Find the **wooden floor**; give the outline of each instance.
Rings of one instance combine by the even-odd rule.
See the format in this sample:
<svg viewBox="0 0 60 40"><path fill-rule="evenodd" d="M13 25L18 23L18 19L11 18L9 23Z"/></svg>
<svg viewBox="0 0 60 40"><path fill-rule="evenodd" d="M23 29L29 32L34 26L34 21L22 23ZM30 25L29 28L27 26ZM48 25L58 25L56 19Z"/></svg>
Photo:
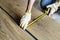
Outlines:
<svg viewBox="0 0 60 40"><path fill-rule="evenodd" d="M38 39L38 40L60 40L60 23L57 23L55 20L51 19L50 17L46 16L44 18L39 21L26 29L27 29L33 36L36 37L36 39ZM19 22L20 17L23 15L26 8L26 3L25 2L23 2L23 0L0 0L0 5L4 10L7 11L9 15L12 16L13 19L14 19L16 22ZM19 38L22 40L24 39L26 39L26 40L31 40L32 39L21 30L22 29L16 26L17 24L15 25L15 23L12 21L13 25L11 25L11 23L10 24L11 26L13 27L13 29L15 29L15 26L16 26L17 29L16 30L13 30L10 28L10 30L12 30L12 32L14 31L16 31L16 32L12 33L12 35L15 33L19 31L16 31L17 30L19 29L21 31L21 34L18 33L14 35L14 39L16 39L17 38L17 40L19 40ZM44 14L40 11L35 8L32 9L32 20L39 16L39 15ZM5 21L3 21L1 22L3 24L6 25ZM7 21L10 22L8 21L9 19L7 19ZM2 40L0 36L0 39ZM12 36L10 37L13 38ZM23 35L21 35L22 33ZM25 35L27 36L25 37ZM3 37L4 39L5 37ZM2 18L1 19L3 20ZM19 35L17 36L17 35ZM15 37L17 37L15 38ZM11 19L10 19L11 20ZM7 25L8 26L8 25ZM13 25L14 25L14 26ZM8 28L9 29L9 28ZM1 33L2 34L2 33ZM9 34L9 33L8 33ZM20 36L19 36L20 35ZM22 37L22 38L21 38ZM7 39L6 39L7 40Z"/></svg>
<svg viewBox="0 0 60 40"><path fill-rule="evenodd" d="M31 40L31 39L28 35L24 33L22 29L20 29L20 27L7 15L0 7L0 40Z"/></svg>

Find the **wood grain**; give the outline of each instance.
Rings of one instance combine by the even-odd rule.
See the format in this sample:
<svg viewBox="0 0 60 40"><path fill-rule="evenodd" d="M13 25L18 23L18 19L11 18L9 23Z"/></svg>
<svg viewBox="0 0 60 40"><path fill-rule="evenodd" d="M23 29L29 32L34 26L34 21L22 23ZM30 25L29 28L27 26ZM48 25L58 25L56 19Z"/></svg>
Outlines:
<svg viewBox="0 0 60 40"><path fill-rule="evenodd" d="M21 29L20 28L9 16L8 16L4 11L0 9L0 40L33 40Z"/></svg>
<svg viewBox="0 0 60 40"><path fill-rule="evenodd" d="M6 0L0 0L0 6L4 8L15 20L18 20L25 12L27 6L27 2L26 4L23 0L8 0L10 1ZM35 8L33 8L32 11L32 19L34 19L39 16L42 14L39 12L40 11ZM2 4L3 4L3 5L2 6ZM34 12L33 13L33 11L34 11ZM36 15L37 15L37 16L36 17Z"/></svg>
<svg viewBox="0 0 60 40"><path fill-rule="evenodd" d="M46 16L42 19L40 20L42 21L39 21L30 27L27 28L27 30L39 40L60 40L60 23L58 23L54 20L47 16ZM1 0L0 3L0 4L12 17L17 20L16 18L20 19L17 17L18 16L22 15L21 16L24 14L26 7L26 3L23 2L23 0L11 0L7 1L9 0L3 0L5 1ZM33 8L32 11L32 20L42 14L43 14L43 13L35 8ZM2 6L2 4L3 4L3 5ZM17 13L17 16L16 15Z"/></svg>

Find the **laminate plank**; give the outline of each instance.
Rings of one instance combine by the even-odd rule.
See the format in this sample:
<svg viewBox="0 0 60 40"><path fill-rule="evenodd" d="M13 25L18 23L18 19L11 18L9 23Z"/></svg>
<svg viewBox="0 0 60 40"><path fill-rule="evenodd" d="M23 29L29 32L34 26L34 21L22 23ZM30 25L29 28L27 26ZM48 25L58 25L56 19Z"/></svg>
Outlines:
<svg viewBox="0 0 60 40"><path fill-rule="evenodd" d="M20 27L7 15L0 7L0 40L32 40Z"/></svg>

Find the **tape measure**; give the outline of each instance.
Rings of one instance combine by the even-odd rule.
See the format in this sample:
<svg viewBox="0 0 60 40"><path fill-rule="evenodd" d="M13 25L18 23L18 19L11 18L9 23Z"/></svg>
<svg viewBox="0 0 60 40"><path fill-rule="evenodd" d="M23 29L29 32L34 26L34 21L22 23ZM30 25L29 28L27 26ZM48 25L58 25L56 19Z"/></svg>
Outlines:
<svg viewBox="0 0 60 40"><path fill-rule="evenodd" d="M30 23L29 22L28 27L32 25L43 18L45 16L48 14L51 8L48 8L47 12L46 10L45 13L41 15L34 20Z"/></svg>
<svg viewBox="0 0 60 40"><path fill-rule="evenodd" d="M47 12L46 10L45 13L41 15L34 20L30 23L29 22L28 27L32 25L43 18L44 17L48 14L51 9L52 8L48 8ZM60 5L57 1L56 3L59 7Z"/></svg>

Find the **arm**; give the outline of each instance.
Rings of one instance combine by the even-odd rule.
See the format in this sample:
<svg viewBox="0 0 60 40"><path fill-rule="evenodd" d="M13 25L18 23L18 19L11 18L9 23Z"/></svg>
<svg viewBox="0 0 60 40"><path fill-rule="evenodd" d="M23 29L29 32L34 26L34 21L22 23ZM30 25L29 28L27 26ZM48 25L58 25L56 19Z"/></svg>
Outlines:
<svg viewBox="0 0 60 40"><path fill-rule="evenodd" d="M27 8L25 12L25 16L24 14L23 17L22 17L20 22L20 26L25 30L28 24L31 19L31 13L32 7L34 3L35 0L28 0Z"/></svg>
<svg viewBox="0 0 60 40"><path fill-rule="evenodd" d="M31 12L33 4L34 4L35 0L28 0L28 2L26 12Z"/></svg>

